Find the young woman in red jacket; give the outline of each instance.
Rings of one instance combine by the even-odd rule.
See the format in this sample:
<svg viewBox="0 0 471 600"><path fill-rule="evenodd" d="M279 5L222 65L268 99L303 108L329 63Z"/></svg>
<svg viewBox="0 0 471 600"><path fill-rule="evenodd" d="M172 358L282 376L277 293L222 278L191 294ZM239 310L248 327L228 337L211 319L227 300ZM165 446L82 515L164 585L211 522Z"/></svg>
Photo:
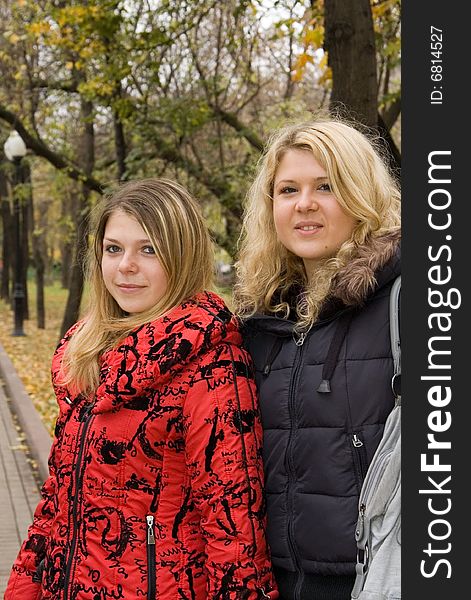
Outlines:
<svg viewBox="0 0 471 600"><path fill-rule="evenodd" d="M220 298L207 290L212 284L213 263L212 246L197 204L183 187L168 180L150 179L127 183L100 203L89 260L90 302L87 316L68 332L55 351L52 368L53 383L60 409L50 459L50 472L27 537L14 564L6 593L5 600L46 600L227 599L276 597L266 543L261 454L261 427L251 363L242 347L237 322Z"/></svg>

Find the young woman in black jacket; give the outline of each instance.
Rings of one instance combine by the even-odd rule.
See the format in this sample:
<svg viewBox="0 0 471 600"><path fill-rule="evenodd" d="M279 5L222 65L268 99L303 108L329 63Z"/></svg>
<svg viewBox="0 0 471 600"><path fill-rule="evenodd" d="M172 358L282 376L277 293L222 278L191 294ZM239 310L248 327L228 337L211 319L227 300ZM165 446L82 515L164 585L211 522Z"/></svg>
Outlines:
<svg viewBox="0 0 471 600"><path fill-rule="evenodd" d="M262 410L268 517L268 538L280 593L283 600L349 600L355 577L356 545L354 536L360 487L383 431L385 421L394 403L391 382L393 370L389 336L389 292L394 280L400 273L400 197L398 188L373 140L352 126L331 118L283 128L271 138L248 196L241 243L235 299L239 314L245 320L245 341L254 360Z"/></svg>

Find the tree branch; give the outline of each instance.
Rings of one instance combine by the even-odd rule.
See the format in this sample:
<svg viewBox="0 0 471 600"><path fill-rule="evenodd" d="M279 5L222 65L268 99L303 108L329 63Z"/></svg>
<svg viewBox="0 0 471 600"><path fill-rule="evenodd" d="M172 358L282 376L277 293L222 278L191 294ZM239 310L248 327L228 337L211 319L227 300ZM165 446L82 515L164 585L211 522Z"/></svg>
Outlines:
<svg viewBox="0 0 471 600"><path fill-rule="evenodd" d="M213 105L211 107L214 113L244 137L250 144L252 146L259 151L262 152L264 147L263 141L258 137L256 133L238 119L238 118L235 114L227 112L220 108Z"/></svg>
<svg viewBox="0 0 471 600"><path fill-rule="evenodd" d="M166 160L176 165L184 170L207 188L211 192L220 199L223 204L227 207L233 209L230 201L233 195L229 187L222 178L218 178L203 170L195 163L184 157L175 145L165 142L162 138L154 139L154 144L159 158Z"/></svg>
<svg viewBox="0 0 471 600"><path fill-rule="evenodd" d="M49 81L37 78L39 79L32 79L31 84L32 88L41 89L50 89L59 91L63 91L71 93L77 93L78 89L77 82L72 80L70 81Z"/></svg>
<svg viewBox="0 0 471 600"><path fill-rule="evenodd" d="M392 128L395 123L401 112L401 97L397 98L387 109L383 111L382 116L384 123L388 130Z"/></svg>
<svg viewBox="0 0 471 600"><path fill-rule="evenodd" d="M28 148L35 154L44 158L59 170L63 170L71 178L81 182L90 189L103 195L104 187L99 181L92 177L87 175L77 167L49 148L46 144L29 133L18 116L13 113L0 104L0 118L13 126L22 138Z"/></svg>

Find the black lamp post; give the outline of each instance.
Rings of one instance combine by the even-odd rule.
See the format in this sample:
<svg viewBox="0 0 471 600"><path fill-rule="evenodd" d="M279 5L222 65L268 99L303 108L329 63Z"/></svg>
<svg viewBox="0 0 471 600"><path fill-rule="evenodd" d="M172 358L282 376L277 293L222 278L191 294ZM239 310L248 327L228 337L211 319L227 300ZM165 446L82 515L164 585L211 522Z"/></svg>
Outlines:
<svg viewBox="0 0 471 600"><path fill-rule="evenodd" d="M14 286L13 290L14 310L14 328L12 334L14 336L24 336L23 326L25 297L25 291L23 283L23 250L21 236L21 208L19 196L19 186L22 182L21 160L26 154L27 149L23 140L16 131L12 131L9 136L4 145L4 151L7 159L13 162L15 166L13 191L14 223L14 227L13 231L14 239L15 258L14 265Z"/></svg>

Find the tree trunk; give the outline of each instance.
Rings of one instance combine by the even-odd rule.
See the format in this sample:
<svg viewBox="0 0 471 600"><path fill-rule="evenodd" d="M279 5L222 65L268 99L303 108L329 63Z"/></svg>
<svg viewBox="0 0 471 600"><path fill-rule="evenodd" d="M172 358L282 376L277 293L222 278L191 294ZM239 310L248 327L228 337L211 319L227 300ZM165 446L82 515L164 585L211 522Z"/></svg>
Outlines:
<svg viewBox="0 0 471 600"><path fill-rule="evenodd" d="M69 288L70 273L71 274L73 244L71 240L65 240L61 245L61 286L64 290Z"/></svg>
<svg viewBox="0 0 471 600"><path fill-rule="evenodd" d="M118 173L118 178L120 181L126 179L126 166L125 161L127 152L125 139L124 128L119 116L118 112L115 110L113 114L114 128L114 136L116 157Z"/></svg>
<svg viewBox="0 0 471 600"><path fill-rule="evenodd" d="M69 291L66 307L61 327L60 335L61 339L66 332L79 318L81 301L84 285L84 275L83 262L88 246L88 222L90 190L83 184L79 209L75 215L77 237L71 273ZM79 161L86 175L92 175L94 163L94 135L93 112L93 104L81 98L81 121L84 125L79 148Z"/></svg>
<svg viewBox="0 0 471 600"><path fill-rule="evenodd" d="M325 49L328 53L328 61L332 71L333 84L330 102L330 108L334 112L340 108L342 113L346 112L346 116L361 122L370 127L377 128L377 70L374 31L371 9L370 0L325 0Z"/></svg>
<svg viewBox="0 0 471 600"><path fill-rule="evenodd" d="M79 318L80 306L84 285L83 258L86 253L87 247L87 241L88 228L86 219L82 218L77 224L77 242L75 248L75 254L71 269L69 291L65 310L60 332L61 339L67 331Z"/></svg>
<svg viewBox="0 0 471 600"><path fill-rule="evenodd" d="M24 182L29 184L28 194L29 198L30 213L29 217L32 230L30 233L32 242L32 251L33 263L35 268L36 288L36 311L37 325L38 329L45 329L45 306L44 283L45 268L47 257L47 250L45 233L47 229L47 207L42 206L39 212L38 229L34 228L34 210L33 191L31 183L31 171L29 163L24 165Z"/></svg>
<svg viewBox="0 0 471 600"><path fill-rule="evenodd" d="M79 198L79 189L74 181L71 185L67 186L67 193L61 195L61 218L62 222L60 247L61 261L60 265L61 267L61 287L64 289L69 289L70 280L72 269L73 254L77 232L75 226L76 219L74 215L78 214ZM72 219L74 226L72 227L69 219Z"/></svg>
<svg viewBox="0 0 471 600"><path fill-rule="evenodd" d="M36 294L37 326L38 329L45 329L46 325L45 305L44 282L45 267L40 249L37 250L35 259L36 275L36 285L37 289Z"/></svg>
<svg viewBox="0 0 471 600"><path fill-rule="evenodd" d="M6 177L2 170L0 170L0 190L1 212L3 235L1 265L1 280L0 297L7 302L11 302L10 289L10 285L11 281L10 277L11 267L11 250L13 242L11 235L12 221L10 203Z"/></svg>

